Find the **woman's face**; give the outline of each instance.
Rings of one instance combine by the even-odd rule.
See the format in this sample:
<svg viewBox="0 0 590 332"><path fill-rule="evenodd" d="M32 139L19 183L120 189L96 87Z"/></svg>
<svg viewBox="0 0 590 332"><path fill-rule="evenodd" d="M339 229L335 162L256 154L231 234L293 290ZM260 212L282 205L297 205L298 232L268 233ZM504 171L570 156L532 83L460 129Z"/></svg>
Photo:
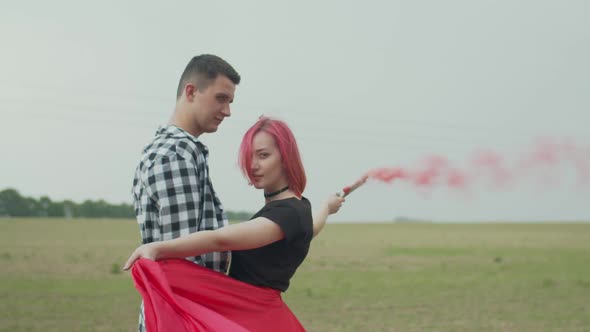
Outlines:
<svg viewBox="0 0 590 332"><path fill-rule="evenodd" d="M282 161L279 149L273 137L264 131L259 131L254 137L252 147L253 154L251 167L253 184L257 189L263 189L268 192L279 190L288 184L282 165Z"/></svg>

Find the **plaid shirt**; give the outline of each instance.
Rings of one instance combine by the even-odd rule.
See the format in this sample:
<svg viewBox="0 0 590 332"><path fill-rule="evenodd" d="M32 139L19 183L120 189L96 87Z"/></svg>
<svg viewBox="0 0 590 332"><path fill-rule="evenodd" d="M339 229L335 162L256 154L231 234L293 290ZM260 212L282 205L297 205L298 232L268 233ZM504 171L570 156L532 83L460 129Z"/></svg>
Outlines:
<svg viewBox="0 0 590 332"><path fill-rule="evenodd" d="M208 149L193 136L175 126L159 127L153 141L145 147L133 181L133 194L135 211L143 243L173 239L184 235L203 230L213 230L227 225L228 221L222 205L214 190L210 179L207 161ZM201 265L223 273L227 272L230 259L230 252L215 252L186 259ZM145 331L142 302L140 313L139 331Z"/></svg>

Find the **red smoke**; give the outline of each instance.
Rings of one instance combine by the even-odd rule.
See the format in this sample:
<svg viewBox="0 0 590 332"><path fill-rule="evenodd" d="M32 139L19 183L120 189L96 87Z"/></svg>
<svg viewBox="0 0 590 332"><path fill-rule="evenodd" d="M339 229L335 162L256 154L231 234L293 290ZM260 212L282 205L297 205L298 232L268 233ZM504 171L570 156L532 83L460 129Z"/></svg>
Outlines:
<svg viewBox="0 0 590 332"><path fill-rule="evenodd" d="M514 185L521 181L530 180L544 184L554 184L563 172L565 167L572 167L575 172L576 183L585 186L590 183L590 146L581 146L567 140L556 140L544 138L536 141L529 150L512 159L507 156L491 150L482 150L475 153L468 159L464 167L456 167L444 157L436 155L426 157L420 166L411 168L397 167L380 168L371 170L366 174L372 179L387 183L391 183L395 181L407 181L418 187L429 188L436 186L444 186L457 189L464 189L477 182L490 184L499 189Z"/></svg>

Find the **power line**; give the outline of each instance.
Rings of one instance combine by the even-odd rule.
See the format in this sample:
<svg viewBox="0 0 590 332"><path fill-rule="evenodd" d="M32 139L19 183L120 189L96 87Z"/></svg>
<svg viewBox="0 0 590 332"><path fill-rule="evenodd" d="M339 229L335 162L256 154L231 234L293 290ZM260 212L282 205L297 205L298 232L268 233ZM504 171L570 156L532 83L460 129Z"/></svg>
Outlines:
<svg viewBox="0 0 590 332"><path fill-rule="evenodd" d="M319 138L318 142L323 141L330 141L336 143L345 142L349 144L356 142L368 143L374 145L391 147L396 145L407 146L407 140L423 142L429 142L430 147L445 145L473 147L474 143L473 134L466 135L463 130L459 131L455 130L450 135L446 131L457 127L448 127L449 124L427 123L411 120L396 120L396 123L379 129L358 126L350 127L342 126L342 121L320 121L316 118L306 124L306 131L296 135L304 139L310 138L314 139ZM52 112L42 111L37 107L33 110L26 110L27 115L41 116L49 119L88 124L87 112L99 116L91 120L109 124L109 126L131 126L139 128L152 127L161 124L168 114L162 111L154 111L148 107L137 105L123 108L119 106L78 104L74 103L66 103L49 99L45 100L19 97L1 97L0 104L11 104L19 108L26 108L30 102L48 108L58 108ZM509 139L516 137L530 140L530 136L520 134L516 132L504 132L502 137ZM401 132L400 127L405 128L408 124L419 128L418 132ZM476 135L489 139L489 135L478 130ZM423 134L426 132L441 131L445 133L441 135ZM246 120L230 120L229 124L241 123L245 124ZM132 117L133 121L122 120L121 116ZM383 131L387 131L386 136L390 141L383 140ZM393 141L392 137L400 137L406 142L400 143L400 138ZM151 116L158 116L157 120L150 121ZM339 133L336 139L331 139L335 133ZM19 110L12 108L8 112L14 112ZM108 115L108 118L100 118L101 115ZM381 121L370 125L381 125ZM493 146L498 147L497 138ZM467 125L473 131L478 129ZM457 125L450 126L466 126L461 124Z"/></svg>

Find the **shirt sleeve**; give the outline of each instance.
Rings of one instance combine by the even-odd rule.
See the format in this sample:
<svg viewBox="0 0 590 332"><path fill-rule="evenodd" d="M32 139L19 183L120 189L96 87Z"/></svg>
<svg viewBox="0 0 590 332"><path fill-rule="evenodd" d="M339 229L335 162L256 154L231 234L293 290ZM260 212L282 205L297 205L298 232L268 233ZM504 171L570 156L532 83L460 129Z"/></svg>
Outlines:
<svg viewBox="0 0 590 332"><path fill-rule="evenodd" d="M285 239L289 242L294 239L303 234L304 234L304 230L301 224L299 215L297 211L294 207L287 205L278 205L270 208L262 212L261 216L266 218L270 220L279 225L285 235Z"/></svg>
<svg viewBox="0 0 590 332"><path fill-rule="evenodd" d="M193 163L173 155L157 159L147 170L144 177L146 192L153 201L159 210L161 234L164 238L161 240L166 240L177 237L183 234L196 231L202 216L199 210L200 202L198 167Z"/></svg>

